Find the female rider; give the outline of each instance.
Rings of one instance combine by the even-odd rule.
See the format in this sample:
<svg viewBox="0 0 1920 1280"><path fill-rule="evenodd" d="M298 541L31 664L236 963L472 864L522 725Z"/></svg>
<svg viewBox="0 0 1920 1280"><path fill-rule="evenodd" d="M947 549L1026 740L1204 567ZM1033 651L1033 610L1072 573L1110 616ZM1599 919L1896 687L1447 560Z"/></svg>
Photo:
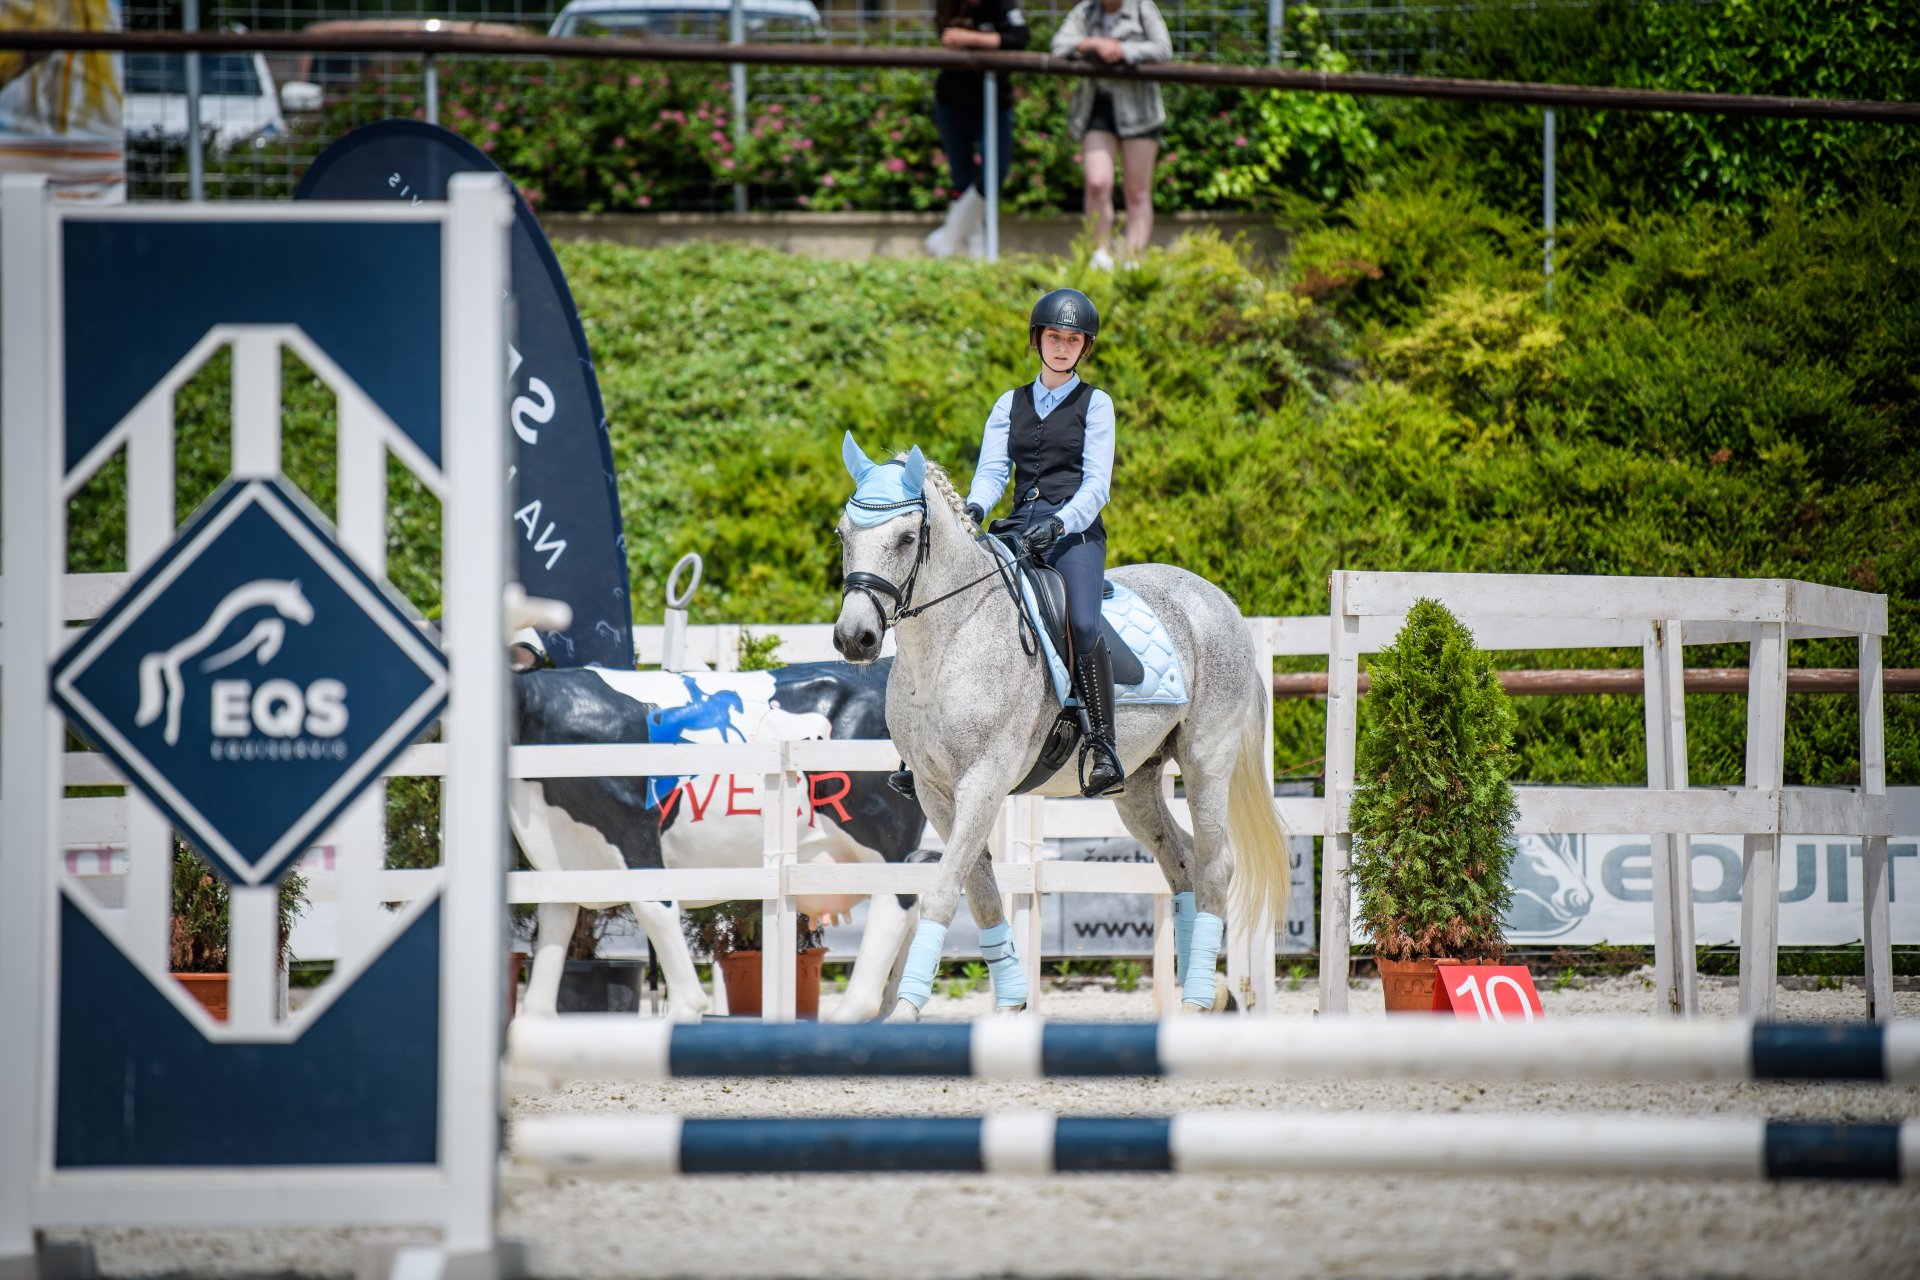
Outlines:
<svg viewBox="0 0 1920 1280"><path fill-rule="evenodd" d="M1029 346L1040 354L1041 368L1035 380L1001 395L989 415L968 496L967 511L980 525L1013 479L1013 513L1025 551L1062 572L1067 592L1071 651L1068 656L1074 692L1086 710L1091 733L1081 748L1081 788L1087 797L1119 793L1125 779L1114 745L1114 696L1110 658L1100 634L1106 543L1101 512L1108 500L1114 453L1115 419L1111 397L1083 382L1075 371L1098 337L1099 321L1093 302L1079 290L1063 288L1045 294L1031 310Z"/></svg>

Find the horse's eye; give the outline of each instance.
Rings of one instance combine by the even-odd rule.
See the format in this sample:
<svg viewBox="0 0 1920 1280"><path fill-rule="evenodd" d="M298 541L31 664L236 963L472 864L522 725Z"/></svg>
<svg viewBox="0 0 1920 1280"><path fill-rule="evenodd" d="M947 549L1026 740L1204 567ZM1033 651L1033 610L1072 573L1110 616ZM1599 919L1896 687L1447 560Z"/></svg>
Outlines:
<svg viewBox="0 0 1920 1280"><path fill-rule="evenodd" d="M896 549L904 550L913 545L914 537L912 534L902 534L896 540Z"/></svg>

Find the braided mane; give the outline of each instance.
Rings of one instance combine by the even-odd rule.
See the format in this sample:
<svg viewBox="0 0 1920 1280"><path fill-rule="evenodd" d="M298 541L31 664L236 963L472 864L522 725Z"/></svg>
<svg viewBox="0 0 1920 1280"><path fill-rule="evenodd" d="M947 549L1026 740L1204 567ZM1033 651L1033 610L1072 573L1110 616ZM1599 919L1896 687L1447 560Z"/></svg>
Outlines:
<svg viewBox="0 0 1920 1280"><path fill-rule="evenodd" d="M981 531L967 514L965 501L958 493L943 468L929 459L926 463L926 488L938 494L955 514L962 527L977 534Z"/></svg>

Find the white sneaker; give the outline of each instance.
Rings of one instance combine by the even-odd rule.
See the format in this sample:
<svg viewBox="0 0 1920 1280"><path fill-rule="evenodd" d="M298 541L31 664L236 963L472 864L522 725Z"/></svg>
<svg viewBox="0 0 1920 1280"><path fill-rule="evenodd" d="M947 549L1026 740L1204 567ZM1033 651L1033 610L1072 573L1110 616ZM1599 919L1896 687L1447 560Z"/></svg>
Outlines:
<svg viewBox="0 0 1920 1280"><path fill-rule="evenodd" d="M1090 257L1090 265L1096 269L1107 271L1112 271L1115 266L1115 262L1111 254L1106 249L1094 249Z"/></svg>
<svg viewBox="0 0 1920 1280"><path fill-rule="evenodd" d="M986 259L986 233L984 221L974 227L967 237L965 246L966 256L973 259L982 260Z"/></svg>
<svg viewBox="0 0 1920 1280"><path fill-rule="evenodd" d="M942 225L925 238L924 245L929 255L938 258L949 257L967 247L978 218L984 208L984 199L970 186L962 196L951 204Z"/></svg>

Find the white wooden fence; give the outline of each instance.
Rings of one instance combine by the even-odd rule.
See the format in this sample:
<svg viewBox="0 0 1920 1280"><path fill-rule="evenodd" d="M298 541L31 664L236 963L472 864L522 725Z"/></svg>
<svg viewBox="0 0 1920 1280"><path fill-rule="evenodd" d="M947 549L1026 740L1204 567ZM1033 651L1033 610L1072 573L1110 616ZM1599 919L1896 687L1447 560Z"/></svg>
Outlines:
<svg viewBox="0 0 1920 1280"><path fill-rule="evenodd" d="M1741 1005L1746 1017L1771 1017L1775 990L1779 847L1786 833L1846 834L1862 837L1868 1015L1891 1017L1887 847L1892 811L1885 792L1881 642L1886 630L1886 597L1789 581L1338 572L1332 576L1332 616L1248 619L1267 666L1278 654L1328 657L1327 798L1297 797L1274 802L1289 832L1327 837L1321 901L1321 955L1345 956L1351 941L1347 887L1358 657L1388 645L1416 598L1438 598L1466 622L1483 649L1639 648L1644 659L1649 776L1646 790L1532 786L1519 792L1520 830L1531 832L1645 831L1653 836L1657 982L1662 1010L1681 1017L1698 1013L1685 849L1689 831L1745 835L1742 896ZM507 892L513 903L640 900L759 899L764 905L763 1007L774 1018L793 1017L795 895L924 892L937 872L932 865L798 864L795 855L806 771L893 769L899 755L884 741L814 741L779 744L512 747L508 775L519 778L726 773L764 778L762 864L737 868L512 873ZM1059 862L1043 859L1046 840L1126 835L1110 800L1010 798L990 843L1033 991L1040 992L1040 894L1078 892L1155 894L1154 991L1165 1007L1173 995L1169 897L1165 880L1151 864ZM1862 785L1856 788L1784 787L1783 758L1787 644L1796 638L1854 637L1859 648ZM1731 642L1751 645L1747 785L1735 789L1687 786L1682 645ZM676 628L687 666L734 669L743 632L778 635L781 663L832 659L831 627L823 624L709 624ZM1230 986L1249 1012L1269 1012L1274 982L1273 922L1234 931L1228 958ZM127 805L121 798L66 801L67 846L124 843ZM366 870L368 859L357 859L368 893L341 894L341 911L378 911L382 902L410 899L440 871ZM78 575L67 580L69 618L88 619L119 590L118 575ZM445 748L421 744L401 755L389 775L438 776ZM100 756L67 756L68 785L112 785L119 780ZM1344 964L1322 965L1320 1008L1330 1014L1347 1010ZM634 628L640 665L658 664L669 642L665 627Z"/></svg>

